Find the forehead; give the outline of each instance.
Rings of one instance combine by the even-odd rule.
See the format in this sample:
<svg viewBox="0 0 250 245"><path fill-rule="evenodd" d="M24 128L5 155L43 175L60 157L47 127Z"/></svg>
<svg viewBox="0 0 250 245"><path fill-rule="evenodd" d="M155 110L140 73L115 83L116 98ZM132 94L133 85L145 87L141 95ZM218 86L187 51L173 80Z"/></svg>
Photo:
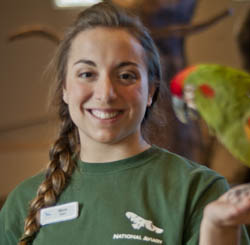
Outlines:
<svg viewBox="0 0 250 245"><path fill-rule="evenodd" d="M88 29L81 32L76 36L71 45L71 48L69 54L69 63L74 62L78 59L84 58L96 61L97 62L112 62L116 61L119 62L123 60L128 60L133 61L139 63L144 63L145 57L145 52L143 48L137 39L133 36L125 29L112 28L102 27L97 27L92 29Z"/></svg>

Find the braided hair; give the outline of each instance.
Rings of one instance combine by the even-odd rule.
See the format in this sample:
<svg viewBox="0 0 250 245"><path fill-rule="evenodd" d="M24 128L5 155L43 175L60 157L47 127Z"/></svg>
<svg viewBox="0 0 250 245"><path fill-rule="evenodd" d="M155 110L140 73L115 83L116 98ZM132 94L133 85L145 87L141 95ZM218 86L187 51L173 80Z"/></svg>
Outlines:
<svg viewBox="0 0 250 245"><path fill-rule="evenodd" d="M36 196L30 203L27 217L25 221L24 233L18 245L26 245L31 244L40 228L39 215L42 208L48 207L56 204L58 198L69 182L71 176L75 168L75 164L73 156L79 153L79 147L80 143L78 130L70 116L68 106L63 100L63 89L65 85L65 79L67 72L68 53L69 54L72 42L77 35L84 30L100 26L115 28L121 28L126 30L137 39L144 49L146 56L146 62L148 71L149 85L155 85L156 91L152 100L152 104L155 102L158 94L159 84L161 80L161 71L158 51L155 46L153 41L145 28L136 17L113 5L106 2L102 2L91 7L81 12L73 24L65 34L64 38L61 42L51 63L54 68L55 79L53 99L58 109L58 113L61 124L58 137L51 149L49 153L49 157L50 161L45 173L45 179L38 188ZM147 110L144 121L148 114Z"/></svg>

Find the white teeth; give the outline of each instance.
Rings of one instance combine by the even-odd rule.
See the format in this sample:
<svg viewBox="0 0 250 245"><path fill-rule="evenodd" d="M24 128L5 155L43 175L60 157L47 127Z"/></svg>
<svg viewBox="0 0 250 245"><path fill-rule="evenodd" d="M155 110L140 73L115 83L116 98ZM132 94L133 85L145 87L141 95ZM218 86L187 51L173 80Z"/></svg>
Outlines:
<svg viewBox="0 0 250 245"><path fill-rule="evenodd" d="M98 110L93 110L91 111L94 116L101 119L110 119L116 117L119 113L118 111L114 112L106 112Z"/></svg>

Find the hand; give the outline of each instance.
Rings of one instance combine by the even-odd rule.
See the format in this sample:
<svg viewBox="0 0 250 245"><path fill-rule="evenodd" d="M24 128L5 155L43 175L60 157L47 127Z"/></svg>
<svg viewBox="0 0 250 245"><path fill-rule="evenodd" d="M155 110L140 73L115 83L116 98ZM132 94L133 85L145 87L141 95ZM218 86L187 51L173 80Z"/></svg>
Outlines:
<svg viewBox="0 0 250 245"><path fill-rule="evenodd" d="M218 244L223 245L223 244L232 245L240 244L240 224L250 224L250 184L244 184L233 188L227 192L218 199L210 203L205 207L200 232L200 245L214 245Z"/></svg>
<svg viewBox="0 0 250 245"><path fill-rule="evenodd" d="M212 223L219 226L236 226L242 224L250 224L250 184L244 184L233 188L227 192L215 201L208 204L204 211L204 217L209 218Z"/></svg>

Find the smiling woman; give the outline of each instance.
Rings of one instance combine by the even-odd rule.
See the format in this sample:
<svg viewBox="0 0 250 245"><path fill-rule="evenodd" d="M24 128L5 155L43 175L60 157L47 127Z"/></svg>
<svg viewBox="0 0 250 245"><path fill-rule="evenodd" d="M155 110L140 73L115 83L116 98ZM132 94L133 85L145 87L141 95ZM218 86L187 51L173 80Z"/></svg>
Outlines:
<svg viewBox="0 0 250 245"><path fill-rule="evenodd" d="M225 179L211 170L149 143L143 136L143 127L152 111L156 108L159 89L162 89L159 55L153 41L144 27L137 18L110 4L101 3L83 11L66 34L59 47L53 62L55 66L55 87L53 98L58 107L58 114L61 121L59 135L50 152L50 163L45 171L23 182L11 193L0 214L0 244L8 245L47 244L89 244L93 245L128 244L183 244L194 245L199 243L199 233L204 207L211 202L206 210L202 225L201 245L210 244L229 244L225 239L224 232L230 230L230 240L236 243L242 219L233 219L230 215L236 204L228 202L224 198L214 201L229 188ZM248 237L243 232L241 244L248 244ZM214 229L219 239L219 243L210 240L214 235ZM245 214L247 206L241 207L239 215ZM231 219L229 224L220 220L228 219L228 214ZM216 215L219 209L220 214L219 221Z"/></svg>
<svg viewBox="0 0 250 245"><path fill-rule="evenodd" d="M103 152L99 150L97 154L93 154L93 149L102 148L104 143L106 143L105 151L106 161L114 161L129 157L145 150L150 147L143 139L141 135L141 125L147 106L151 105L154 88L152 85L149 89L148 82L147 69L145 59L145 51L135 38L130 35L126 30L100 27L81 32L74 40L69 55L64 93L63 94L64 102L68 104L70 115L79 132L81 147L81 159L88 162L103 162ZM120 150L115 152L115 148ZM130 150L124 150L126 148Z"/></svg>

